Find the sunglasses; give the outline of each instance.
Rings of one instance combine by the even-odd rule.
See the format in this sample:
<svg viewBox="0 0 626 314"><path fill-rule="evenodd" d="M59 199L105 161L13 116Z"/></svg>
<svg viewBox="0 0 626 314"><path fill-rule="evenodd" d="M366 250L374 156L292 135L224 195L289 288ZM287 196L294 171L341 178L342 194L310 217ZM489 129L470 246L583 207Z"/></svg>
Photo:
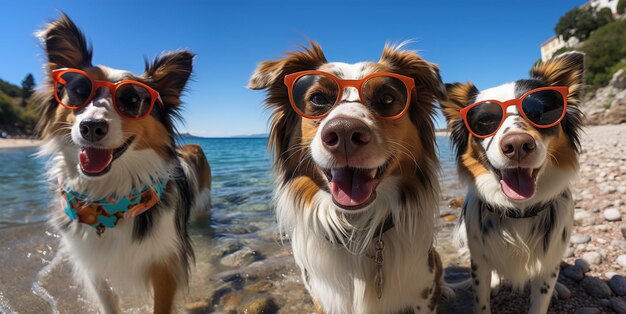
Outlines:
<svg viewBox="0 0 626 314"><path fill-rule="evenodd" d="M344 80L325 72L319 71L303 71L284 76L284 83L288 89L289 99L292 107L300 116L311 119L320 119L327 115L333 107L340 102L344 89L348 87L356 88L362 101L380 118L386 120L394 120L400 118L408 109L410 103L411 93L415 85L414 80L409 77L393 73L383 72L371 74L360 80Z"/></svg>
<svg viewBox="0 0 626 314"><path fill-rule="evenodd" d="M128 119L137 120L147 117L151 112L156 101L162 106L162 102L159 93L155 90L147 85L138 81L132 80L124 80L114 83L107 81L94 80L85 72L79 69L67 68L53 70L51 74L54 86L54 95L58 103L66 108L74 110L82 108L90 102L95 95L97 90L102 87L108 88L112 96L113 105L118 114Z"/></svg>
<svg viewBox="0 0 626 314"><path fill-rule="evenodd" d="M494 135L505 121L507 108L511 106L516 106L520 114L536 128L549 128L554 126L561 122L566 113L567 103L568 87L562 86L552 86L534 89L527 92L519 98L513 99L503 102L495 100L486 100L475 103L460 110L461 117L464 121L466 127L475 137L482 138L486 138Z"/></svg>

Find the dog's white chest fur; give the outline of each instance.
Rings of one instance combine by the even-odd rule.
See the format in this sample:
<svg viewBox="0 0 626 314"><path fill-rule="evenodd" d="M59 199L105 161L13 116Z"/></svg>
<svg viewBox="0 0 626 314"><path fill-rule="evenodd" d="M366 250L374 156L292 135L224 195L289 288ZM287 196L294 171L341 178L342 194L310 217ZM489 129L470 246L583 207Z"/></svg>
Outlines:
<svg viewBox="0 0 626 314"><path fill-rule="evenodd" d="M319 191L312 208L303 208L287 193L277 193L278 200L277 205L279 224L285 222L287 212L298 222L291 226L284 226L290 229L291 242L295 260L301 270L303 281L317 303L321 305L327 313L381 313L398 312L409 309L424 312L430 312L432 295L438 284L434 262L429 262L429 250L432 246L432 219L425 218L395 226L383 233L384 251L382 297L378 300L375 281L376 271L374 258L375 254L374 246L378 235L371 239L363 253L351 252L341 244L332 245L326 232L335 228L331 226L337 212L326 191ZM394 209L401 211L413 210L419 212L418 205L414 203L415 208ZM370 209L375 211L390 212L384 207ZM414 223L418 224L413 232L409 231L408 226ZM437 206L426 201L422 206Z"/></svg>
<svg viewBox="0 0 626 314"><path fill-rule="evenodd" d="M539 276L550 275L558 266L562 256L568 244L573 222L574 203L570 191L566 190L538 213L537 216L526 218L517 218L503 217L488 210L482 202L470 192L466 203L465 218L469 246L472 253L472 258L476 264L486 263L500 275L511 282L515 287L522 287L528 280Z"/></svg>

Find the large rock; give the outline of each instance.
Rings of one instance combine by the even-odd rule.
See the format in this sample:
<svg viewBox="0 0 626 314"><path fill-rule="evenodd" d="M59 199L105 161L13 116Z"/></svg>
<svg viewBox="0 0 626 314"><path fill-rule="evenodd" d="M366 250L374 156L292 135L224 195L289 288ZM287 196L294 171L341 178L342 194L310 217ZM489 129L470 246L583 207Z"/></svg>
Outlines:
<svg viewBox="0 0 626 314"><path fill-rule="evenodd" d="M620 69L613 75L611 80L610 83L611 86L617 89L626 89L626 71L623 70L625 69Z"/></svg>
<svg viewBox="0 0 626 314"><path fill-rule="evenodd" d="M608 124L617 124L621 123L626 122L626 90L616 94L614 100L610 104L610 106L604 113L603 123Z"/></svg>
<svg viewBox="0 0 626 314"><path fill-rule="evenodd" d="M579 283L589 295L599 298L607 298L611 295L612 291L605 281L594 277L586 277Z"/></svg>
<svg viewBox="0 0 626 314"><path fill-rule="evenodd" d="M615 275L611 277L611 278L608 282L608 284L612 290L615 295L620 296L626 296L626 278L620 275Z"/></svg>
<svg viewBox="0 0 626 314"><path fill-rule="evenodd" d="M562 272L563 275L575 281L579 281L583 279L584 275L583 270L580 268L576 266L569 266L565 268L564 268Z"/></svg>

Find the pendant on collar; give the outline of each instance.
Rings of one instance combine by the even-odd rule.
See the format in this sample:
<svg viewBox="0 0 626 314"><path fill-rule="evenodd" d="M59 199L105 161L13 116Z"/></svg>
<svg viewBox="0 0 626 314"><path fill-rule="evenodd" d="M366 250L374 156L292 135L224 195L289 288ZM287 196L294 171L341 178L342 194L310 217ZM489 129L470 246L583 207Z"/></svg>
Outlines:
<svg viewBox="0 0 626 314"><path fill-rule="evenodd" d="M124 218L128 219L137 216L154 207L159 201L168 180L164 179L150 185L146 185L140 190L133 189L129 196L120 197L113 195L97 200L93 200L87 195L81 194L68 188L61 188L61 193L67 202L65 212L72 220L76 220L81 223L87 224L95 228L99 237L106 229L115 227L120 219Z"/></svg>

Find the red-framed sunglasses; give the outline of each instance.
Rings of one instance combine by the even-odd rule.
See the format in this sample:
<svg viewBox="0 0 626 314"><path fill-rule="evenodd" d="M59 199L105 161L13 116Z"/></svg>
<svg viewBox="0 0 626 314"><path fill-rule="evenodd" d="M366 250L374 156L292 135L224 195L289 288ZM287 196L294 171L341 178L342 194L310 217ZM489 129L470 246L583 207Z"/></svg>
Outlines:
<svg viewBox="0 0 626 314"><path fill-rule="evenodd" d="M537 128L549 128L554 126L561 122L566 113L567 103L568 87L564 86L551 86L534 89L527 92L519 98L513 99L503 102L496 100L486 100L475 103L461 109L460 113L466 127L475 137L482 138L486 138L494 135L505 121L507 108L511 106L516 106L520 115Z"/></svg>
<svg viewBox="0 0 626 314"><path fill-rule="evenodd" d="M113 106L119 115L132 120L138 120L147 117L151 112L156 101L162 106L162 101L158 92L144 83L133 80L124 80L114 83L107 81L95 80L91 78L89 74L82 70L71 68L54 69L51 73L54 86L54 95L58 103L66 108L74 110L82 108L90 102L95 95L97 90L102 87L108 88L112 96Z"/></svg>
<svg viewBox="0 0 626 314"><path fill-rule="evenodd" d="M400 118L408 110L412 91L415 86L414 80L409 77L393 73L385 72L373 73L359 80L344 80L326 72L310 70L293 73L285 76L284 83L288 89L289 99L292 107L300 116L310 119L320 119L327 115L333 107L340 102L344 89L348 87L356 88L362 101L380 118L386 120L394 120Z"/></svg>

